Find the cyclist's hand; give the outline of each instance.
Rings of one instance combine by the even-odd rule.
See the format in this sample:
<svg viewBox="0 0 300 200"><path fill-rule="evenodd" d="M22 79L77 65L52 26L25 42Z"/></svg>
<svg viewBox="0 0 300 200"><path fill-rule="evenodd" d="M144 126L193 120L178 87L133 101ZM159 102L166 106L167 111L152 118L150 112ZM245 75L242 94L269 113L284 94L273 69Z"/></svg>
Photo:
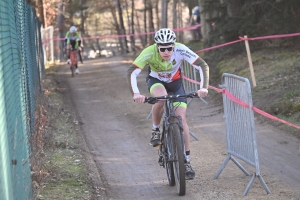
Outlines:
<svg viewBox="0 0 300 200"><path fill-rule="evenodd" d="M201 97L206 97L208 93L208 90L205 88L201 88L201 89L197 91L198 96Z"/></svg>
<svg viewBox="0 0 300 200"><path fill-rule="evenodd" d="M135 102L140 103L144 103L145 99L145 96L143 95L138 94L140 93L134 93L134 94L133 98Z"/></svg>

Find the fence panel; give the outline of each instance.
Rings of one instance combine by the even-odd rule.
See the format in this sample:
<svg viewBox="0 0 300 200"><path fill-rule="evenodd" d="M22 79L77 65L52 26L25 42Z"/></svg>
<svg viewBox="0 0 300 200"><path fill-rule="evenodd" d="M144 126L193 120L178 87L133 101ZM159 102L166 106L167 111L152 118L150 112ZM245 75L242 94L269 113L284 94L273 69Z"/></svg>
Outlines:
<svg viewBox="0 0 300 200"><path fill-rule="evenodd" d="M225 167L229 160L232 160L246 175L250 175L244 167L240 164L236 158L238 158L242 160L255 168L255 173L252 177L245 190L243 195L246 196L250 188L253 183L255 177L258 177L263 186L269 195L270 192L260 173L257 147L255 126L254 119L254 114L252 108L252 100L251 87L248 79L238 76L230 74L224 73L222 76L222 83L221 87L237 98L242 101L248 105L248 107L243 106L229 99L227 95L223 93L224 119L225 117L226 127L227 150L228 154L227 157L217 173L213 179L217 179L220 174Z"/></svg>
<svg viewBox="0 0 300 200"><path fill-rule="evenodd" d="M32 195L30 161L31 145L30 147L29 139L35 132L34 122L35 104L36 95L38 95L40 90L41 77L44 70L42 54L39 30L40 24L36 16L35 10L23 0L1 0L0 3L0 94L0 183L0 191L1 199L31 199Z"/></svg>

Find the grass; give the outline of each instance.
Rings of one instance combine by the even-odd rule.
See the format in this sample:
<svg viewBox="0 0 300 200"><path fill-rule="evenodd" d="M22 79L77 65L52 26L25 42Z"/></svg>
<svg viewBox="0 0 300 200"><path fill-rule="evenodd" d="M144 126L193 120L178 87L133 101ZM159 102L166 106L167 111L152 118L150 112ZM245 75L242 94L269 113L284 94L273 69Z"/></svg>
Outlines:
<svg viewBox="0 0 300 200"><path fill-rule="evenodd" d="M300 62L300 52L284 48L272 48L270 49L258 50L251 53L253 63L255 78L257 86L252 88L252 97L254 106L270 114L294 124L300 125L300 119L299 115L300 107ZM248 78L252 85L252 81L246 52L241 52L240 54L225 58L214 64L216 69L214 72L219 74L211 76L220 78L223 73L229 73ZM300 131L278 122L273 122L267 119L260 118L261 120L266 121L284 130L295 133L300 137ZM211 82L217 82L215 80Z"/></svg>
<svg viewBox="0 0 300 200"><path fill-rule="evenodd" d="M41 102L46 108L47 123L43 130L44 145L42 150L45 156L43 158L41 171L43 171L40 177L34 179L34 199L65 199L92 199L92 194L91 185L88 178L88 170L85 159L82 153L79 126L75 118L67 108L63 99L62 95L59 91L53 76L57 71L55 66L47 67L45 77L43 81L43 85L45 98L44 102Z"/></svg>
<svg viewBox="0 0 300 200"><path fill-rule="evenodd" d="M273 48L267 48L260 50L252 51L251 56L254 69L255 80L257 86L253 88L253 81L251 77L247 55L245 50L241 52L228 54L228 49L223 48L218 51L213 50L200 55L210 66L210 85L217 87L219 83L220 85L222 73L227 73L234 74L248 79L252 86L252 97L254 106L276 117L299 126L300 124L300 66L300 52L292 48L281 47ZM265 121L286 131L294 133L300 136L300 131L293 127L261 117L259 117L260 120ZM202 42L197 42L193 41L186 45L195 51L203 49ZM219 96L213 92L210 91L210 95ZM224 54L225 51L227 55Z"/></svg>

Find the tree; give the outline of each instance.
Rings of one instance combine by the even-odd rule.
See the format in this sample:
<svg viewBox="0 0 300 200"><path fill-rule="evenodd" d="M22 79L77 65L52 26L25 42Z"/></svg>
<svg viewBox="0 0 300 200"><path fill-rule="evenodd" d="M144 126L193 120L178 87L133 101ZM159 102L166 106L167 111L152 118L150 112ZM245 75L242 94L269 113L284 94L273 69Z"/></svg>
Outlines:
<svg viewBox="0 0 300 200"><path fill-rule="evenodd" d="M123 15L121 7L121 3L120 0L117 0L117 4L119 16L119 20L120 24L119 34L124 35L126 35L126 31L124 25ZM123 53L129 53L127 41L126 37L122 37L124 38L121 41L121 48Z"/></svg>

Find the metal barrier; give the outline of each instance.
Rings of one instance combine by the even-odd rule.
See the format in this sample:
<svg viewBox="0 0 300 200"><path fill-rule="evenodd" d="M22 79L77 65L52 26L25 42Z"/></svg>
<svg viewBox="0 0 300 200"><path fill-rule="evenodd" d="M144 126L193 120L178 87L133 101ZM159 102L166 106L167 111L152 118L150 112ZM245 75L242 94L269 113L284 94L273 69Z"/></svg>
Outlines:
<svg viewBox="0 0 300 200"><path fill-rule="evenodd" d="M226 125L227 150L228 154L227 157L215 176L214 179L217 179L228 162L231 160L248 176L250 175L244 167L240 164L236 158L238 158L242 160L255 168L255 174L253 174L249 182L244 191L243 196L246 196L252 185L254 181L255 177L258 177L261 183L268 194L270 194L270 191L265 182L260 174L257 146L256 139L256 135L254 119L254 114L252 108L252 100L251 87L248 79L238 76L230 74L224 73L222 76L222 85L219 86L228 91L237 98L250 106L248 108L240 105L228 99L227 95L223 94L224 114Z"/></svg>

